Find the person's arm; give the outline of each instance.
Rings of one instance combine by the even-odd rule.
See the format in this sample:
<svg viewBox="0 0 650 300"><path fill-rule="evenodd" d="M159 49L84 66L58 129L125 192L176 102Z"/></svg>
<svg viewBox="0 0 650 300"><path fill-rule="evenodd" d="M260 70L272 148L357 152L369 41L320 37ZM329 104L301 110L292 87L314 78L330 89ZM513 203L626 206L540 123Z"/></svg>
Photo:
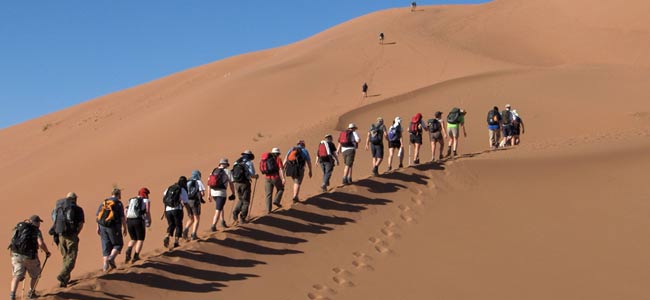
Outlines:
<svg viewBox="0 0 650 300"><path fill-rule="evenodd" d="M339 154L343 151L341 150L342 146L340 142L338 143L337 144L337 148L336 153Z"/></svg>
<svg viewBox="0 0 650 300"><path fill-rule="evenodd" d="M282 161L279 157L275 159L277 159L277 163L279 167L279 176L281 180L283 185L286 183L286 178L282 162Z"/></svg>
<svg viewBox="0 0 650 300"><path fill-rule="evenodd" d="M254 166L253 161L247 161L246 164L248 166L248 170L251 178L257 179L259 176L256 172Z"/></svg>
<svg viewBox="0 0 650 300"><path fill-rule="evenodd" d="M308 175L310 179L312 176L312 164L310 156L307 150L305 149L303 149L303 151L306 157L306 160L309 171Z"/></svg>
<svg viewBox="0 0 650 300"><path fill-rule="evenodd" d="M51 254L48 249L46 244L43 239L42 234L39 233L37 240L38 244L40 248L41 249L45 252L46 256L46 257L50 257Z"/></svg>
<svg viewBox="0 0 650 300"><path fill-rule="evenodd" d="M525 129L523 120L521 119L519 120L521 128L521 133L523 134L525 133Z"/></svg>
<svg viewBox="0 0 650 300"><path fill-rule="evenodd" d="M146 214L145 212L145 217L147 221L149 226L147 227L151 226L151 221L152 221L151 217L150 206L150 200L148 200L145 204L145 208Z"/></svg>
<svg viewBox="0 0 650 300"><path fill-rule="evenodd" d="M123 213L122 217L121 215L121 220L123 231L123 236L126 236L127 234L127 230L126 217L126 213Z"/></svg>
<svg viewBox="0 0 650 300"><path fill-rule="evenodd" d="M370 136L370 132L368 132L367 135L365 146L365 150L368 151L369 149Z"/></svg>
<svg viewBox="0 0 650 300"><path fill-rule="evenodd" d="M460 122L460 126L462 127L464 137L468 137L467 136L465 128L464 123L463 121L461 124Z"/></svg>

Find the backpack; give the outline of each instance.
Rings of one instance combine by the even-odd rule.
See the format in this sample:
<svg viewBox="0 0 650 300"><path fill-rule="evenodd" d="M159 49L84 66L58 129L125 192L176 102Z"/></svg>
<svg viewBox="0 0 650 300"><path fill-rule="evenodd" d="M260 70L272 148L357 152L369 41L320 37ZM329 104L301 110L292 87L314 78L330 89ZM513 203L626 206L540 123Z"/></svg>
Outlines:
<svg viewBox="0 0 650 300"><path fill-rule="evenodd" d="M241 159L237 160L239 161L236 161L233 167L232 172L233 180L234 182L243 183L247 181L248 181L247 174L247 168L245 164L245 160Z"/></svg>
<svg viewBox="0 0 650 300"><path fill-rule="evenodd" d="M395 142L399 141L400 138L399 133L398 126L391 126L388 132L388 138L389 142Z"/></svg>
<svg viewBox="0 0 650 300"><path fill-rule="evenodd" d="M447 122L450 124L456 124L460 123L461 113L459 108L455 107L450 111L450 112L448 115Z"/></svg>
<svg viewBox="0 0 650 300"><path fill-rule="evenodd" d="M188 188L188 199L191 200L198 200L201 198L200 193L199 186L197 182L197 180L193 179L189 181Z"/></svg>
<svg viewBox="0 0 650 300"><path fill-rule="evenodd" d="M181 186L177 184L179 183L174 183L173 185L169 186L163 198L163 202L165 206L172 207L178 207L180 204L180 199L182 191L182 190Z"/></svg>
<svg viewBox="0 0 650 300"><path fill-rule="evenodd" d="M116 204L115 200L111 198L108 198L104 200L102 205L99 211L97 216L97 220L98 224L107 227L112 227L116 222Z"/></svg>
<svg viewBox="0 0 650 300"><path fill-rule="evenodd" d="M420 117L417 115L412 118L409 128L409 133L416 135L418 135L421 133L421 129L419 125L420 125L421 121L421 117Z"/></svg>
<svg viewBox="0 0 650 300"><path fill-rule="evenodd" d="M507 110L505 110L500 114L502 115L502 119L503 125L510 125L512 122L512 118L511 111Z"/></svg>
<svg viewBox="0 0 650 300"><path fill-rule="evenodd" d="M8 247L12 252L27 256L32 259L36 258L36 256L38 249L38 238L39 232L38 228L34 225L28 222L21 222L16 225L14 230L14 234Z"/></svg>
<svg viewBox="0 0 650 300"><path fill-rule="evenodd" d="M302 154L302 148L298 147L293 147L287 158L287 162L290 163L296 163L300 168L304 167L305 163L306 162L304 157Z"/></svg>
<svg viewBox="0 0 650 300"><path fill-rule="evenodd" d="M125 216L129 219L136 219L141 218L145 215L146 211L146 207L144 203L143 198L139 197L134 197L130 199L129 200L127 208L127 216Z"/></svg>
<svg viewBox="0 0 650 300"><path fill-rule="evenodd" d="M78 208L75 203L74 203L68 199L60 199L57 203L55 208L52 213L53 221L53 229L56 234L63 235L76 234L78 231L78 224L77 220L79 216L77 212Z"/></svg>
<svg viewBox="0 0 650 300"><path fill-rule="evenodd" d="M439 132L441 131L442 127L438 119L430 119L427 121L427 125L430 133L434 133Z"/></svg>
<svg viewBox="0 0 650 300"><path fill-rule="evenodd" d="M499 113L493 110L488 111L487 120L488 125L498 125L499 117L497 114Z"/></svg>
<svg viewBox="0 0 650 300"><path fill-rule="evenodd" d="M378 145L382 144L383 133L376 124L372 124L371 126L370 133L370 143L375 144L373 145Z"/></svg>
<svg viewBox="0 0 650 300"><path fill-rule="evenodd" d="M327 147L329 147L328 142L321 142L319 145L318 149L317 154L319 158L328 158L329 156Z"/></svg>
<svg viewBox="0 0 650 300"><path fill-rule="evenodd" d="M226 185L225 181L221 179L221 175L225 173L224 169L219 168L215 168L209 177L208 181L208 185L211 189L216 190L222 190L226 189Z"/></svg>
<svg viewBox="0 0 650 300"><path fill-rule="evenodd" d="M262 174L269 175L275 175L279 173L279 167L277 163L277 157L271 153L267 152L262 154L260 162L260 171Z"/></svg>
<svg viewBox="0 0 650 300"><path fill-rule="evenodd" d="M344 147L355 147L355 143L352 130L345 130L340 133L338 142Z"/></svg>

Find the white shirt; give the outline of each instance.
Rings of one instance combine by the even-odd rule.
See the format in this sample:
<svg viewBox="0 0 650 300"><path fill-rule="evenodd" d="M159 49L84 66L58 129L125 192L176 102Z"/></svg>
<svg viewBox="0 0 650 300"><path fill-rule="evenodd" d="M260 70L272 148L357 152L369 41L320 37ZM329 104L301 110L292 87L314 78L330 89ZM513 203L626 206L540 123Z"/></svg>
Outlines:
<svg viewBox="0 0 650 300"><path fill-rule="evenodd" d="M357 144L358 145L360 141L360 139L359 135L358 135L356 130L352 132L354 141L356 145ZM356 147L343 147L342 145L341 149L341 153L342 152L352 149L356 149Z"/></svg>
<svg viewBox="0 0 650 300"><path fill-rule="evenodd" d="M210 195L213 197L226 197L227 195L227 190L225 189L217 189L217 190L210 188ZM226 176L221 178L223 181L225 177L225 183L226 189L231 182L233 182L233 179L231 171L229 169L223 168L225 172Z"/></svg>
<svg viewBox="0 0 650 300"><path fill-rule="evenodd" d="M198 188L200 192L204 192L206 190L204 185L201 180L199 180L197 179L196 181L198 185ZM187 183L187 188L189 191L190 185L190 184L192 180L190 178Z"/></svg>

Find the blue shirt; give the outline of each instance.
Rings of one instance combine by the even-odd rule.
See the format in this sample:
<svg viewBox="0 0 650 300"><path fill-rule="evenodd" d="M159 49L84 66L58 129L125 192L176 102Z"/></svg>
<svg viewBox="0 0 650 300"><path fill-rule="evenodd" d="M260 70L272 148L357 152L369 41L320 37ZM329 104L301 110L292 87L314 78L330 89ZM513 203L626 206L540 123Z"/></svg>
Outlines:
<svg viewBox="0 0 650 300"><path fill-rule="evenodd" d="M295 146L297 147L301 150L300 154L306 162L310 162L311 161L309 151L304 148L300 146ZM288 156L293 150L295 148L291 148L287 153L286 155Z"/></svg>

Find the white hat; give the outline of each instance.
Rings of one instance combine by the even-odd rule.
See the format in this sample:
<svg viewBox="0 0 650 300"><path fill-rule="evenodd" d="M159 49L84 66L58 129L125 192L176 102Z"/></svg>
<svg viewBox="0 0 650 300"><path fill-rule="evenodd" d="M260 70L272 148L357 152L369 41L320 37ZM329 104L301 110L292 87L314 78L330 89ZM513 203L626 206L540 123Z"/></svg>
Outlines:
<svg viewBox="0 0 650 300"><path fill-rule="evenodd" d="M354 123L350 123L348 126L348 129L356 129L357 127Z"/></svg>
<svg viewBox="0 0 650 300"><path fill-rule="evenodd" d="M400 124L401 122L401 118L399 117L395 117L394 121L396 124Z"/></svg>
<svg viewBox="0 0 650 300"><path fill-rule="evenodd" d="M271 153L276 154L277 154L281 153L279 148L275 147L277 148L273 148L271 151Z"/></svg>
<svg viewBox="0 0 650 300"><path fill-rule="evenodd" d="M510 104L506 104L505 106L506 108L510 108L512 106Z"/></svg>

